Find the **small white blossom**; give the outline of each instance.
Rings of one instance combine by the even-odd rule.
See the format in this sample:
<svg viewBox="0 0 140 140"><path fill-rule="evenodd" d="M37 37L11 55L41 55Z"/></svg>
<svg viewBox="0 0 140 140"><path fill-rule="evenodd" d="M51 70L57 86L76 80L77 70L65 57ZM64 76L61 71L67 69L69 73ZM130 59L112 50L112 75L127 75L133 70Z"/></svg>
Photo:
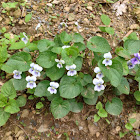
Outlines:
<svg viewBox="0 0 140 140"><path fill-rule="evenodd" d="M110 52L106 53L105 52L104 57L105 58L102 63L102 64L106 64L104 65L106 66L110 65L111 67L112 63L112 59L111 61L112 57L112 56Z"/></svg>
<svg viewBox="0 0 140 140"><path fill-rule="evenodd" d="M21 79L22 77L21 76L22 72L15 70L13 72L14 76L12 77L15 79Z"/></svg>
<svg viewBox="0 0 140 140"><path fill-rule="evenodd" d="M31 69L30 67L29 72L30 73L34 76L36 77L40 77L40 72L44 69L42 67L37 64L31 63L30 65Z"/></svg>
<svg viewBox="0 0 140 140"><path fill-rule="evenodd" d="M62 49L69 48L71 46L62 46Z"/></svg>
<svg viewBox="0 0 140 140"><path fill-rule="evenodd" d="M94 78L93 81L94 86L95 84L94 90L100 92L100 91L105 89L105 86L103 85L104 81L101 79Z"/></svg>
<svg viewBox="0 0 140 140"><path fill-rule="evenodd" d="M36 82L35 84L36 78L35 76L27 76L26 79L27 83L28 82L26 86L28 88L32 89L36 87Z"/></svg>
<svg viewBox="0 0 140 140"><path fill-rule="evenodd" d="M29 39L28 38L24 32L23 33L24 36L21 40L26 44L27 44Z"/></svg>
<svg viewBox="0 0 140 140"><path fill-rule="evenodd" d="M69 70L67 73L68 76L73 76L77 74L77 71L74 69L76 69L76 65L74 64L70 66L68 66L67 64L66 69Z"/></svg>
<svg viewBox="0 0 140 140"><path fill-rule="evenodd" d="M56 94L57 92L57 90L56 90L59 86L60 85L56 82L50 82L50 88L49 86L47 90L51 93L49 94L54 94L52 93Z"/></svg>
<svg viewBox="0 0 140 140"><path fill-rule="evenodd" d="M58 68L62 68L63 66L64 63L65 65L65 61L61 59L59 60L60 59L56 59L54 60L58 63L57 66Z"/></svg>
<svg viewBox="0 0 140 140"><path fill-rule="evenodd" d="M103 78L103 75L99 67L95 67L94 71L96 74L96 78L100 78L98 79Z"/></svg>
<svg viewBox="0 0 140 140"><path fill-rule="evenodd" d="M29 73L33 74L32 73L34 70L34 65L36 64L32 63L30 65L31 69L30 67L29 72Z"/></svg>

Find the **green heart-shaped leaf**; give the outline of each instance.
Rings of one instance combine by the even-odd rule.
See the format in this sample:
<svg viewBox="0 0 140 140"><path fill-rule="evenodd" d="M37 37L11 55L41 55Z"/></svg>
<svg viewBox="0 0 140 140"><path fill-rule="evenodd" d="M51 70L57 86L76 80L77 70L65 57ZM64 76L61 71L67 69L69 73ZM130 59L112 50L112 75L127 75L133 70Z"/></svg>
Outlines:
<svg viewBox="0 0 140 140"><path fill-rule="evenodd" d="M14 99L16 96L16 91L13 85L12 79L10 80L4 84L1 88L1 94L5 96L6 97L11 98L9 99Z"/></svg>
<svg viewBox="0 0 140 140"><path fill-rule="evenodd" d="M65 72L65 68L64 67L62 68L58 68L55 64L54 66L48 69L46 69L46 75L53 81L60 79L64 74Z"/></svg>
<svg viewBox="0 0 140 140"><path fill-rule="evenodd" d="M80 94L82 90L82 86L80 82L78 81L77 80L75 77L64 76L64 78L63 76L60 82L60 88L59 86L60 95L61 97L71 99L76 97Z"/></svg>
<svg viewBox="0 0 140 140"><path fill-rule="evenodd" d="M79 113L83 108L83 103L81 102L76 102L75 99L70 99L72 100L68 100L70 104L70 111L74 112L75 113Z"/></svg>
<svg viewBox="0 0 140 140"><path fill-rule="evenodd" d="M120 84L118 84L120 85L116 87L119 92L125 94L127 94L128 95L130 91L130 87L128 82L126 78L123 77Z"/></svg>
<svg viewBox="0 0 140 140"><path fill-rule="evenodd" d="M112 99L112 102L109 102L109 101L105 104L105 108L108 113L112 115L119 115L121 112L123 107L123 103L122 102L119 98L116 97Z"/></svg>
<svg viewBox="0 0 140 140"><path fill-rule="evenodd" d="M6 71L8 73L13 73L14 70L23 71L21 72L27 71L29 70L31 61L30 62L31 58L31 57L29 53L23 52L19 52L11 56L9 60L2 66L2 70Z"/></svg>
<svg viewBox="0 0 140 140"><path fill-rule="evenodd" d="M105 53L110 51L111 49L110 45L109 44L106 39L103 38L98 36L96 36L92 37L87 43L87 46L90 50L94 52L98 52Z"/></svg>
<svg viewBox="0 0 140 140"><path fill-rule="evenodd" d="M41 66L45 68L49 68L53 66L54 66L55 62L56 64L55 59L57 58L57 54L54 53L50 51L44 51L46 52L41 52L36 60L37 63Z"/></svg>
<svg viewBox="0 0 140 140"><path fill-rule="evenodd" d="M9 113L12 114L16 113L20 111L19 105L17 101L13 99L9 99L8 105L4 108L4 111Z"/></svg>
<svg viewBox="0 0 140 140"><path fill-rule="evenodd" d="M57 119L61 118L65 116L69 113L70 109L70 105L68 101L66 100L61 99L63 98L58 97L54 98L51 102L51 111L53 115L55 118L56 119Z"/></svg>
<svg viewBox="0 0 140 140"><path fill-rule="evenodd" d="M6 123L10 116L10 113L5 112L2 107L1 109L0 107L0 126L2 126Z"/></svg>
<svg viewBox="0 0 140 140"><path fill-rule="evenodd" d="M85 98L91 99L94 98L95 95L94 86L93 84L88 84L83 90L81 93L81 95Z"/></svg>
<svg viewBox="0 0 140 140"><path fill-rule="evenodd" d="M135 99L138 101L140 101L140 91L136 91L134 94Z"/></svg>

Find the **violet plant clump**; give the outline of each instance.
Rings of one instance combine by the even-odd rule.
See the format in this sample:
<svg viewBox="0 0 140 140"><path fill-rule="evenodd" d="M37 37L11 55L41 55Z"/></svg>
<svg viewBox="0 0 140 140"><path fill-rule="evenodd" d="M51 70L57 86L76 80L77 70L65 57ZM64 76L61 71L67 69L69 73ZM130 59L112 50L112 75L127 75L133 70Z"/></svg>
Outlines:
<svg viewBox="0 0 140 140"><path fill-rule="evenodd" d="M1 70L10 75L14 74L12 79L11 79L4 84L1 89L0 98L3 98L7 101L2 104L2 107L0 102L0 115L5 114L6 118L0 118L0 126L4 125L7 121L11 114L19 112L21 105L19 105L20 100L24 100L24 104L26 103L26 99L23 97L19 97L23 99L19 99L16 92L23 90L29 94L32 94L40 98L47 98L50 102L50 109L53 115L56 119L61 118L67 115L70 111L76 113L80 112L83 108L83 102L89 105L95 105L98 100L98 97L103 95L108 89L113 91L115 97L110 101L107 100L105 104L105 109L109 114L114 115L119 115L123 108L123 104L118 95L125 94L129 96L130 91L130 87L129 83L127 79L127 75L131 75L134 80L140 85L140 60L140 55L138 52L138 47L140 51L140 47L136 44L140 44L139 40L128 39L127 45L124 45L124 47L117 48L114 55L111 54L112 50L108 42L105 38L98 36L94 36L89 39L86 44L83 37L79 33L69 34L63 32L60 34L55 36L54 40L43 39L35 42L30 42L29 36L24 33L20 35L17 40L15 38L15 44L8 44L10 49L12 50L19 46L20 51L3 60L0 66ZM13 99L16 105L16 110L10 109L12 110L7 110L6 107L11 105L12 106L9 99ZM139 94L140 86L138 90L134 93L134 98L136 99L136 103L140 103ZM35 59L34 56L34 52L37 54ZM92 54L89 59L88 54ZM131 57L134 53L134 56L131 60ZM102 109L97 113L101 113ZM76 106L79 109L75 109ZM71 108L72 104L74 106Z"/></svg>

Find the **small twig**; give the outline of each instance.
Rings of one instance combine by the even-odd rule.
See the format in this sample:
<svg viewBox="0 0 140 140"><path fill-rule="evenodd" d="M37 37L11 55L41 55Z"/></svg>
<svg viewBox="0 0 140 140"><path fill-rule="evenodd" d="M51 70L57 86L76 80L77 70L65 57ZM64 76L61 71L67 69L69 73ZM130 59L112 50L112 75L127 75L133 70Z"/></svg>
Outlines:
<svg viewBox="0 0 140 140"><path fill-rule="evenodd" d="M24 128L23 128L19 125L10 120L12 124L12 125L16 125L17 126L24 131L24 132L28 138L28 140L31 140L29 135L27 133Z"/></svg>
<svg viewBox="0 0 140 140"><path fill-rule="evenodd" d="M123 38L128 37L133 31L134 30L130 30Z"/></svg>

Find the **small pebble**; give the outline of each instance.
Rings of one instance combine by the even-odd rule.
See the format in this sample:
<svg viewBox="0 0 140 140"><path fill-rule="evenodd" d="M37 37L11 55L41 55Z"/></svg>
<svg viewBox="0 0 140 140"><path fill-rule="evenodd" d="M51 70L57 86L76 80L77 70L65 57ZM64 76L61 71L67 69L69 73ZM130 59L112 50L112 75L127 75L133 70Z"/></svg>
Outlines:
<svg viewBox="0 0 140 140"><path fill-rule="evenodd" d="M100 134L99 132L96 132L96 136L97 138L101 135Z"/></svg>
<svg viewBox="0 0 140 140"><path fill-rule="evenodd" d="M122 129L121 128L120 126L117 126L115 130L118 132Z"/></svg>

